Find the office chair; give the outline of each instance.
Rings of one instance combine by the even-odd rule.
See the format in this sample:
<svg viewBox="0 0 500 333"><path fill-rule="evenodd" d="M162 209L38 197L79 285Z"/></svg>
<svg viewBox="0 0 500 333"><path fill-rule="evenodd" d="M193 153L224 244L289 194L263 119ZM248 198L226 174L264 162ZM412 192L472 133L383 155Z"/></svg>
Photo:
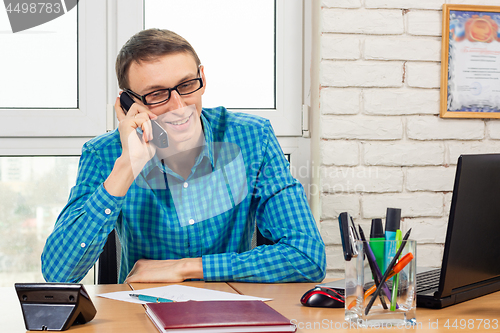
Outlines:
<svg viewBox="0 0 500 333"><path fill-rule="evenodd" d="M114 284L118 283L118 276L120 264L121 252L121 248L117 234L114 228L113 231L109 234L105 245L97 263L97 284Z"/></svg>
<svg viewBox="0 0 500 333"><path fill-rule="evenodd" d="M121 246L115 228L109 235L105 245L97 263L97 284L117 284L121 257ZM252 240L252 248L261 245L271 245L275 243L263 237L257 227Z"/></svg>

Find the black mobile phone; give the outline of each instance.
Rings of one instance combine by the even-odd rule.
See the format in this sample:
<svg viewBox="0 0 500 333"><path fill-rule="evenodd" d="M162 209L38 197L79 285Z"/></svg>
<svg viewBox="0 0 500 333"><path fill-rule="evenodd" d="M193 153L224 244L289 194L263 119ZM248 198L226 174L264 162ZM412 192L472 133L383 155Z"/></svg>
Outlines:
<svg viewBox="0 0 500 333"><path fill-rule="evenodd" d="M359 236L354 225L352 218L349 213L343 211L338 218L339 224L344 255L345 261L350 261L352 257L357 257L358 253L359 254L354 244L356 240L359 240Z"/></svg>
<svg viewBox="0 0 500 333"><path fill-rule="evenodd" d="M153 133L153 138L152 142L159 148L167 148L169 144L168 143L168 136L166 130L158 124L155 120L151 120L152 127ZM126 114L134 102L133 98L127 93L128 92L123 91L120 97L120 102L123 110Z"/></svg>

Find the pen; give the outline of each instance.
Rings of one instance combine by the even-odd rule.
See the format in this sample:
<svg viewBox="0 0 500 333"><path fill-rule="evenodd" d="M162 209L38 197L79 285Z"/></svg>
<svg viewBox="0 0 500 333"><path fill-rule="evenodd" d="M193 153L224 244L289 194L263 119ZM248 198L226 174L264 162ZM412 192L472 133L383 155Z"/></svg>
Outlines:
<svg viewBox="0 0 500 333"><path fill-rule="evenodd" d="M359 227L358 225L360 237L363 242L366 255L371 269L374 276L374 282L377 287L381 283L382 274L376 262L375 256L369 244L366 240L364 233L360 225ZM384 281L383 291L388 300L390 300L391 293ZM386 304L381 297L381 299L382 306Z"/></svg>
<svg viewBox="0 0 500 333"><path fill-rule="evenodd" d="M388 276L394 270L392 270L397 260L404 248L411 232L411 228L410 228L405 235L402 240L401 246L400 246L384 274L384 275L381 280L384 282L387 280ZM380 284L375 291L366 308L365 309L365 314L366 316L369 312L376 298L380 292L380 287L384 284Z"/></svg>
<svg viewBox="0 0 500 333"><path fill-rule="evenodd" d="M399 274L397 273L394 278L393 281L392 297L391 301L391 305L390 309L391 311L395 311L396 310L396 306L398 291L399 278ZM400 229L397 229L396 232L396 238L395 236L396 242L396 247L399 248L401 244L402 238L402 233Z"/></svg>
<svg viewBox="0 0 500 333"><path fill-rule="evenodd" d="M152 296L145 295L139 294L129 294L130 297L138 298L139 300L152 303L161 303L174 302L174 301L169 299Z"/></svg>

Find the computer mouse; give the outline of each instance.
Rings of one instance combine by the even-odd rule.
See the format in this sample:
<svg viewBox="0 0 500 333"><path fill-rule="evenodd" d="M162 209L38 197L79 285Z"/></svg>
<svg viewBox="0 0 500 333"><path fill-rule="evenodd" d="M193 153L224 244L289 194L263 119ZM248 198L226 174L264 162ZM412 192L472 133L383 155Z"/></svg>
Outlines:
<svg viewBox="0 0 500 333"><path fill-rule="evenodd" d="M345 304L344 297L333 289L325 287L316 287L306 292L301 298L301 304L305 306L314 307L344 308Z"/></svg>

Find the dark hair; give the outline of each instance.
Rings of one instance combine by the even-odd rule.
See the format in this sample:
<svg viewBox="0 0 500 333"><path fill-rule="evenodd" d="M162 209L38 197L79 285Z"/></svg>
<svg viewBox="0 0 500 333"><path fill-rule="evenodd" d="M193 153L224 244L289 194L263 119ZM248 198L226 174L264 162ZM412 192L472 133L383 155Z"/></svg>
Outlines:
<svg viewBox="0 0 500 333"><path fill-rule="evenodd" d="M188 41L174 32L163 29L147 29L139 32L130 38L122 47L117 57L115 66L118 82L120 89L129 89L128 75L128 71L132 62L151 61L165 55L179 53L188 53L192 55L198 67L201 63L195 51Z"/></svg>

